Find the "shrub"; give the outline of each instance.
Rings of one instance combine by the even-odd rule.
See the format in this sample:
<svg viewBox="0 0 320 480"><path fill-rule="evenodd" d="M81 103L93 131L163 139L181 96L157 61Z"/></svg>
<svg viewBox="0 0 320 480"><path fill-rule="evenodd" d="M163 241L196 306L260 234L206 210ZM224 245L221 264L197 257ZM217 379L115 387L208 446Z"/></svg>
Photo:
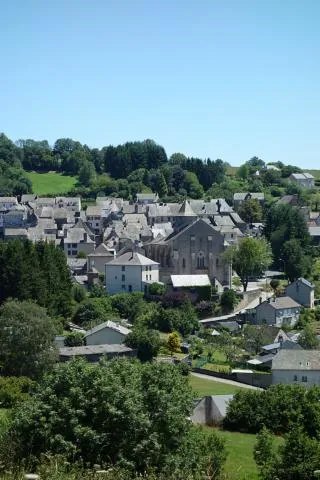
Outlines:
<svg viewBox="0 0 320 480"><path fill-rule="evenodd" d="M167 290L167 286L163 284L157 283L155 282L150 285L149 292L152 296L153 295L161 296L165 294Z"/></svg>
<svg viewBox="0 0 320 480"><path fill-rule="evenodd" d="M30 394L36 383L27 377L0 377L0 408L10 408L14 407L17 403L24 402L30 398Z"/></svg>
<svg viewBox="0 0 320 480"><path fill-rule="evenodd" d="M84 335L82 332L72 332L66 336L64 340L64 345L67 347L83 346L85 344Z"/></svg>
<svg viewBox="0 0 320 480"><path fill-rule="evenodd" d="M221 296L220 303L222 308L224 312L231 312L234 308L237 303L237 296L234 290L230 289L231 290L224 291Z"/></svg>

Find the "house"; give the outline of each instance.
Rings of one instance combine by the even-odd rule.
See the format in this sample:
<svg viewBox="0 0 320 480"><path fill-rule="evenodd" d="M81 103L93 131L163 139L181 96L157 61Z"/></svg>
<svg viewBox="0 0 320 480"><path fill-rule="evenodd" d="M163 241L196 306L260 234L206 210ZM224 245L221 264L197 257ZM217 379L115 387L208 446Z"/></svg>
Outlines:
<svg viewBox="0 0 320 480"><path fill-rule="evenodd" d="M136 200L138 204L146 204L155 203L158 201L158 197L157 193L137 193L136 196Z"/></svg>
<svg viewBox="0 0 320 480"><path fill-rule="evenodd" d="M313 244L318 245L320 244L320 226L308 226L308 230Z"/></svg>
<svg viewBox="0 0 320 480"><path fill-rule="evenodd" d="M100 272L98 273L105 273L105 264L114 259L115 258L115 254L114 250L109 249L104 243L101 243L92 253L88 254L87 258L88 260L88 270L94 268Z"/></svg>
<svg viewBox="0 0 320 480"><path fill-rule="evenodd" d="M101 358L105 358L110 359L117 357L135 357L137 352L130 348L123 345L114 344L112 345L106 344L108 345L95 345L72 347L63 347L59 349L59 358L61 362L68 361L74 358L79 357L84 357L88 362L93 363L97 363Z"/></svg>
<svg viewBox="0 0 320 480"><path fill-rule="evenodd" d="M93 206L88 205L86 212L86 217L87 223L90 229L97 235L101 234L102 232L102 207L100 203L99 205Z"/></svg>
<svg viewBox="0 0 320 480"><path fill-rule="evenodd" d="M241 192L239 193L235 193L233 197L233 204L236 211L247 201L250 200L257 200L262 206L265 200L264 193L262 192Z"/></svg>
<svg viewBox="0 0 320 480"><path fill-rule="evenodd" d="M292 173L289 177L289 181L298 185L302 188L313 188L315 185L315 178L309 173L306 172L302 173Z"/></svg>
<svg viewBox="0 0 320 480"><path fill-rule="evenodd" d="M285 291L286 295L290 297L302 305L309 308L314 308L314 294L315 286L304 278L298 278L298 279L286 287Z"/></svg>
<svg viewBox="0 0 320 480"><path fill-rule="evenodd" d="M301 308L300 304L290 297L286 296L281 297L273 297L259 304L255 309L252 320L255 324L261 325L265 324L270 325L274 325L280 327L284 325L294 326L298 322Z"/></svg>
<svg viewBox="0 0 320 480"><path fill-rule="evenodd" d="M114 294L122 292L133 292L138 291L142 292L147 291L149 285L156 282L159 282L159 266L158 262L152 260L141 254L131 250L115 258L105 265L105 285L106 289L109 294Z"/></svg>
<svg viewBox="0 0 320 480"><path fill-rule="evenodd" d="M300 200L298 194L293 194L289 195L289 194L281 197L275 202L276 204L297 206L300 204Z"/></svg>
<svg viewBox="0 0 320 480"><path fill-rule="evenodd" d="M5 228L4 231L4 239L7 240L26 240L29 238L27 230L22 228Z"/></svg>
<svg viewBox="0 0 320 480"><path fill-rule="evenodd" d="M77 226L78 224L74 226L69 228L64 228L63 246L66 256L76 257L80 251L86 254L90 254L94 251L95 243L90 237L85 229Z"/></svg>
<svg viewBox="0 0 320 480"><path fill-rule="evenodd" d="M192 217L192 222L185 225L185 226L165 237L160 236L144 244L144 248L147 256L160 264L160 280L165 283L169 283L172 275L190 275L207 274L213 284L217 281L223 285L229 285L231 277L230 265L223 261L222 257L228 245L222 232L220 232L218 227L213 226L209 219ZM235 239L237 235L235 231L234 235Z"/></svg>
<svg viewBox="0 0 320 480"><path fill-rule="evenodd" d="M0 212L6 212L10 210L18 205L18 202L16 197L0 197Z"/></svg>
<svg viewBox="0 0 320 480"><path fill-rule="evenodd" d="M274 358L272 364L272 384L288 384L303 385L307 387L316 385L320 385L320 350L311 350L281 349L278 354Z"/></svg>
<svg viewBox="0 0 320 480"><path fill-rule="evenodd" d="M123 344L126 337L131 331L131 330L119 324L112 321L107 321L87 331L85 337L86 345L98 345Z"/></svg>
<svg viewBox="0 0 320 480"><path fill-rule="evenodd" d="M216 395L212 396L206 396L200 399L194 408L190 418L193 424L202 425L216 426L221 424L226 415L228 403L233 399L233 395Z"/></svg>

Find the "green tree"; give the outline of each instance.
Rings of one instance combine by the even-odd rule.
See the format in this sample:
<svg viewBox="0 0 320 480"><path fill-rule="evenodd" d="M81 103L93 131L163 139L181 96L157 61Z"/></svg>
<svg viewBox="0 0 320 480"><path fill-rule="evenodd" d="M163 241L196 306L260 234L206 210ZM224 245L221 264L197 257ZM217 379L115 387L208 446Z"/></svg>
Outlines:
<svg viewBox="0 0 320 480"><path fill-rule="evenodd" d="M75 283L72 288L72 294L73 298L77 303L81 303L86 297L86 290L80 285L76 285Z"/></svg>
<svg viewBox="0 0 320 480"><path fill-rule="evenodd" d="M263 215L262 208L258 200L256 199L250 199L246 201L245 201L239 210L239 214L240 216L245 222L250 224L256 222L261 222L262 220Z"/></svg>
<svg viewBox="0 0 320 480"><path fill-rule="evenodd" d="M266 332L268 330L268 326L264 325L260 326L254 326L249 324L245 325L243 333L244 345L245 349L256 354L260 352L263 345L265 344Z"/></svg>
<svg viewBox="0 0 320 480"><path fill-rule="evenodd" d="M178 332L173 332L168 335L167 345L169 350L172 356L175 352L179 353L181 350L181 342L180 337Z"/></svg>
<svg viewBox="0 0 320 480"><path fill-rule="evenodd" d="M244 164L240 166L237 171L237 176L243 180L247 180L249 176L249 168L247 164Z"/></svg>
<svg viewBox="0 0 320 480"><path fill-rule="evenodd" d="M319 347L319 340L317 336L317 334L315 330L311 325L307 324L304 329L301 333L299 337L298 342L304 349L318 349Z"/></svg>
<svg viewBox="0 0 320 480"><path fill-rule="evenodd" d="M43 373L51 368L56 360L56 352L54 346L54 339L56 331L56 327L54 322L51 318L47 316L45 309L31 302L26 301L20 302L16 300L8 301L0 307L0 356L1 374L8 376L26 376L32 378L39 378Z"/></svg>
<svg viewBox="0 0 320 480"><path fill-rule="evenodd" d="M144 328L137 328L130 332L127 336L125 340L125 344L129 347L137 350L137 355L139 359L143 362L152 360L152 358L156 357L159 351L161 343L159 333L155 331Z"/></svg>
<svg viewBox="0 0 320 480"><path fill-rule="evenodd" d="M93 163L89 162L90 161L85 161L82 165L79 170L79 181L82 185L86 186L90 186L93 181L95 180L96 176L96 171L94 166Z"/></svg>
<svg viewBox="0 0 320 480"><path fill-rule="evenodd" d="M275 457L274 452L273 437L271 433L270 433L264 426L257 436L257 440L254 449L254 458L257 465L259 469L266 471L266 470Z"/></svg>
<svg viewBox="0 0 320 480"><path fill-rule="evenodd" d="M117 313L113 310L109 297L94 297L86 300L78 306L73 316L73 322L79 325L84 327L91 328L110 319L118 317Z"/></svg>
<svg viewBox="0 0 320 480"><path fill-rule="evenodd" d="M285 273L288 278L292 282L298 278L306 274L310 266L308 258L304 255L304 251L300 243L297 239L287 240L283 245L282 250L282 259L284 266Z"/></svg>
<svg viewBox="0 0 320 480"><path fill-rule="evenodd" d="M224 313L229 313L234 310L238 300L235 291L231 289L224 291L221 296L220 301L221 306Z"/></svg>
<svg viewBox="0 0 320 480"><path fill-rule="evenodd" d="M227 250L224 256L225 261L231 263L233 270L235 270L240 279L244 289L246 292L250 276L261 274L271 264L272 258L271 250L268 242L263 239L259 239L248 237L246 238L240 239L237 246L231 247Z"/></svg>
<svg viewBox="0 0 320 480"><path fill-rule="evenodd" d="M85 343L84 334L81 332L71 332L66 336L64 340L64 344L66 347L70 347L83 346Z"/></svg>
<svg viewBox="0 0 320 480"><path fill-rule="evenodd" d="M217 479L225 458L224 444L213 434L208 436L192 426L188 419L192 409L192 393L186 376L181 375L178 368L169 364L148 363L144 364L124 359L117 359L101 365L91 365L83 360L67 362L59 365L43 382L30 402L25 403L15 412L10 429L7 433L7 443L11 441L12 449L10 454L12 463L38 458L42 453L51 454L60 453L73 463L80 459L85 463L92 465L96 463L114 466L122 466L139 473L153 469L155 474L163 474L169 478L172 473L182 473L184 479L188 474L197 479L202 472L212 468Z"/></svg>

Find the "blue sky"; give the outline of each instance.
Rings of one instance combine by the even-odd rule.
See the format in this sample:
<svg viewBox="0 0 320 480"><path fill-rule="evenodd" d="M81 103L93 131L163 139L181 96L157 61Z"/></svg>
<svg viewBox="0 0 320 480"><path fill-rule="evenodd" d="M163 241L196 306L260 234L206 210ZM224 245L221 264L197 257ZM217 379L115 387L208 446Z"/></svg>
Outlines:
<svg viewBox="0 0 320 480"><path fill-rule="evenodd" d="M179 151L191 156L219 158L237 166L256 154L268 162L279 160L304 167L320 169L320 61L320 32L319 28L320 4L317 0L123 0L9 0L4 0L1 5L0 22L0 129L13 139L23 138L46 139L52 144L56 138L67 136L93 147L151 138L164 146L169 154Z"/></svg>

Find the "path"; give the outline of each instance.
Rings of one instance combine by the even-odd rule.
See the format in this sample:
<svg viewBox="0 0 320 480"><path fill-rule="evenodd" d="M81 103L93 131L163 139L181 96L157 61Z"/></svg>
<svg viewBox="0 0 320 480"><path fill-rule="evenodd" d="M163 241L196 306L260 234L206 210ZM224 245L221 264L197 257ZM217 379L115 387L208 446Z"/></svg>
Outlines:
<svg viewBox="0 0 320 480"><path fill-rule="evenodd" d="M227 379L220 378L209 375L201 374L193 372L191 372L191 375L204 379L213 381L227 384L244 388L255 390L262 390L261 388L246 384Z"/></svg>

